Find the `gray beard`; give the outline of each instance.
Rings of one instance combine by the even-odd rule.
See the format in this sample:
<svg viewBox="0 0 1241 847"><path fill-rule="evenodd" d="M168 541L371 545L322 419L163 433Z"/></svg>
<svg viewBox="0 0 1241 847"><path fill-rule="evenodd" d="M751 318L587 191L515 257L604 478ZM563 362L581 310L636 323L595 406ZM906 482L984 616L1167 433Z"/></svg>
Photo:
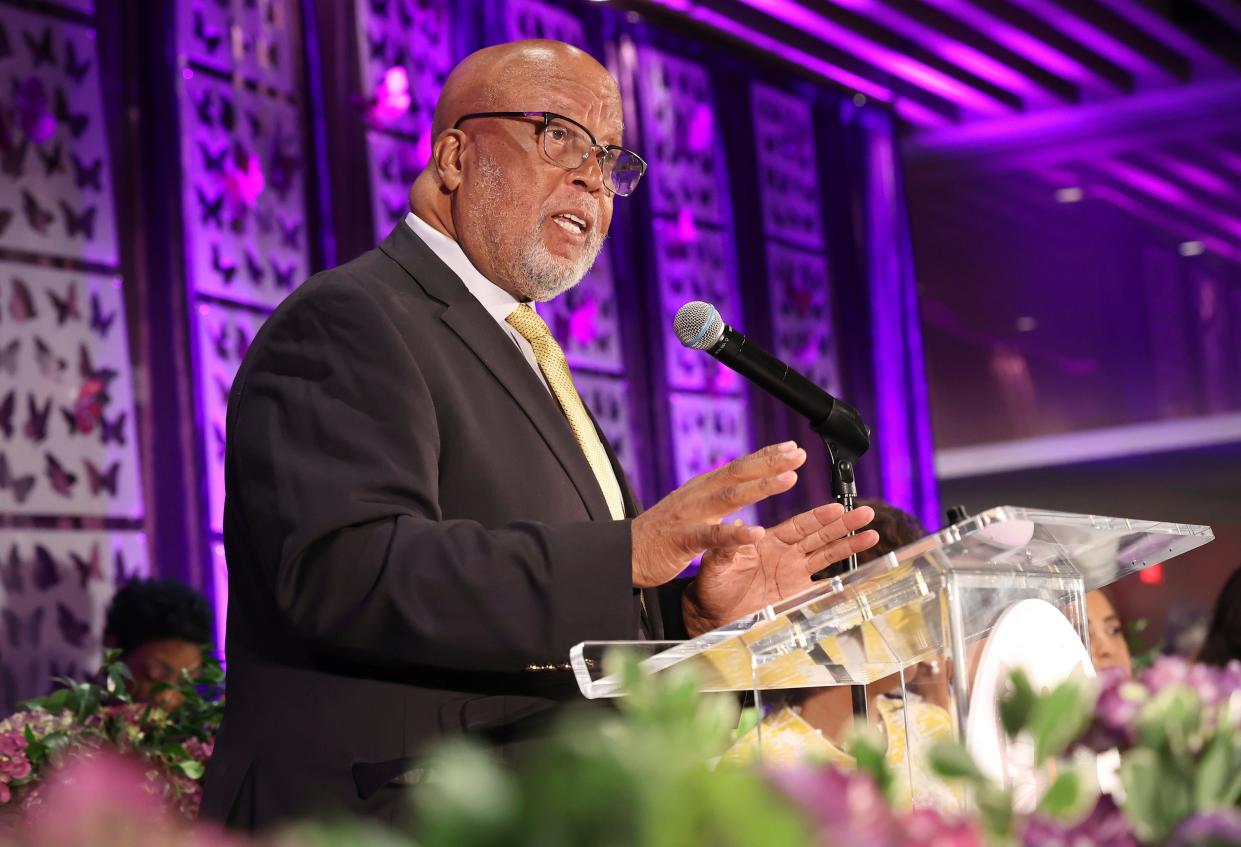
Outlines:
<svg viewBox="0 0 1241 847"><path fill-rule="evenodd" d="M551 213L541 216L533 228L522 240L521 254L514 260L498 264L521 298L542 302L550 301L578 284L591 269L606 237L595 228L589 233L581 255L576 261L553 256L544 243L542 233ZM499 258L501 253L499 232L494 228L504 217L504 206L508 191L505 185L502 170L496 162L488 157L480 155L479 162L484 181L482 235L492 253L493 258Z"/></svg>

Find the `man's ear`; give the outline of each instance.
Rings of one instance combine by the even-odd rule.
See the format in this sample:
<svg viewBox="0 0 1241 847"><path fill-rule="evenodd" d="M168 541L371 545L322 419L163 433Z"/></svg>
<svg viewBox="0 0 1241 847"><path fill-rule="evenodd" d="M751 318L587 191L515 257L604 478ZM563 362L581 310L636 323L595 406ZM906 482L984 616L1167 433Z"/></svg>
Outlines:
<svg viewBox="0 0 1241 847"><path fill-rule="evenodd" d="M463 176L463 157L467 139L465 133L458 130L446 130L436 140L432 148L432 160L440 185L448 191L454 191L461 183Z"/></svg>

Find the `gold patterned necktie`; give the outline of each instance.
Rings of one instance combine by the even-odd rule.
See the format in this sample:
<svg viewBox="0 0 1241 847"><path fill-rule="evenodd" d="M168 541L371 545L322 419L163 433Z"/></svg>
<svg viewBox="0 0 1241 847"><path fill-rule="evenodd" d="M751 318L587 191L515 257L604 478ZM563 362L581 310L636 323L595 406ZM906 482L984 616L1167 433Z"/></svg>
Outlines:
<svg viewBox="0 0 1241 847"><path fill-rule="evenodd" d="M507 317L507 322L531 344L538 364L595 476L601 487L613 519L622 519L624 515L623 499L619 485L603 445L574 384L564 352L541 317L527 304L521 304Z"/></svg>

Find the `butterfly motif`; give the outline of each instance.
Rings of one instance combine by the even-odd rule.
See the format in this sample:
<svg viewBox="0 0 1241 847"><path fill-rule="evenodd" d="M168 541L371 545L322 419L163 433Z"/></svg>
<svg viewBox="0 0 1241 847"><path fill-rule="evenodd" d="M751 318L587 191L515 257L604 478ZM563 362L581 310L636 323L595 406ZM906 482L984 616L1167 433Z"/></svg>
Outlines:
<svg viewBox="0 0 1241 847"><path fill-rule="evenodd" d="M23 594L25 590L25 582L22 571L22 563L17 544L11 544L7 563L0 563L0 583L9 595L16 595Z"/></svg>
<svg viewBox="0 0 1241 847"><path fill-rule="evenodd" d="M37 480L33 474L19 477L12 474L7 455L0 452L0 490L10 489L17 503L22 505L28 497Z"/></svg>
<svg viewBox="0 0 1241 847"><path fill-rule="evenodd" d="M388 4L389 0L370 0L370 6L373 15L380 17L386 17L388 13Z"/></svg>
<svg viewBox="0 0 1241 847"><path fill-rule="evenodd" d="M285 290L290 290L293 286L294 280L293 275L296 269L296 262L291 262L285 267L281 267L277 260L273 258L270 263L275 280L275 284L278 289Z"/></svg>
<svg viewBox="0 0 1241 847"><path fill-rule="evenodd" d="M45 171L45 175L49 177L56 173L61 173L65 172L63 156L63 149L61 144L58 142L52 146L50 151L46 152L36 147L36 151L43 164Z"/></svg>
<svg viewBox="0 0 1241 847"><path fill-rule="evenodd" d="M89 59L79 60L73 40L66 39L66 49L65 72L74 82L81 83L91 67L91 63Z"/></svg>
<svg viewBox="0 0 1241 847"><path fill-rule="evenodd" d="M85 131L89 122L89 116L84 113L74 113L70 110L66 96L62 88L57 87L54 97L54 113L57 119L67 124L74 139L79 139Z"/></svg>
<svg viewBox="0 0 1241 847"><path fill-rule="evenodd" d="M63 297L58 296L54 291L47 291L48 296L51 301L56 312L58 327L63 325L68 319L82 320L77 303L77 297L78 291L76 283L71 283L67 294Z"/></svg>
<svg viewBox="0 0 1241 847"><path fill-rule="evenodd" d="M60 382L62 375L69 365L66 360L56 356L49 345L36 335L35 339L36 351L36 361L41 375L56 382Z"/></svg>
<svg viewBox="0 0 1241 847"><path fill-rule="evenodd" d="M219 423L213 422L212 427L213 437L216 444L216 452L217 462L223 462L225 458L225 449L226 443L225 438L225 434Z"/></svg>
<svg viewBox="0 0 1241 847"><path fill-rule="evenodd" d="M105 445L113 442L124 447L126 440L124 427L128 412L121 412L111 421L101 414L100 423L101 443Z"/></svg>
<svg viewBox="0 0 1241 847"><path fill-rule="evenodd" d="M214 126L214 118L212 110L213 99L211 91L205 91L201 98L192 98L197 117L198 123L204 126Z"/></svg>
<svg viewBox="0 0 1241 847"><path fill-rule="evenodd" d="M291 220L287 221L282 218L278 218L281 242L283 246L291 249L300 249L302 225L302 221Z"/></svg>
<svg viewBox="0 0 1241 847"><path fill-rule="evenodd" d="M8 440L12 438L13 430L13 420L16 403L16 390L10 390L5 397L3 401L0 401L0 430L4 435L5 439ZM16 340L9 346L13 347L19 342Z"/></svg>
<svg viewBox="0 0 1241 847"><path fill-rule="evenodd" d="M245 116L249 125L251 138L260 139L264 133L264 127L262 117L257 113L246 109Z"/></svg>
<svg viewBox="0 0 1241 847"><path fill-rule="evenodd" d="M5 174L14 178L21 178L24 174L24 161L30 146L29 138L23 138L19 144L11 144L0 153L0 170Z"/></svg>
<svg viewBox="0 0 1241 847"><path fill-rule="evenodd" d="M228 382L221 378L218 374L214 374L213 379L218 395L220 404L227 406L230 393L230 386Z"/></svg>
<svg viewBox="0 0 1241 847"><path fill-rule="evenodd" d="M228 361L230 358L230 352L228 348L228 329L227 325L222 323L218 327L216 331L210 334L210 339L212 343L216 357L222 361Z"/></svg>
<svg viewBox="0 0 1241 847"><path fill-rule="evenodd" d="M102 303L97 293L91 293L91 309L90 328L102 339L106 339L118 313L115 309L110 314L103 311Z"/></svg>
<svg viewBox="0 0 1241 847"><path fill-rule="evenodd" d="M56 65L56 60L54 52L53 33L51 27L47 27L40 38L36 39L30 31L23 31L24 40L30 50L32 59L34 63L33 67L37 69L44 64Z"/></svg>
<svg viewBox="0 0 1241 847"><path fill-rule="evenodd" d="M113 571L113 584L118 589L122 587L134 579L138 574L137 568L132 570L127 569L125 559L124 553L121 549L117 549L114 554Z"/></svg>
<svg viewBox="0 0 1241 847"><path fill-rule="evenodd" d="M45 453L46 466L45 472L54 491L63 497L72 497L72 489L77 481L77 475L70 472L50 453Z"/></svg>
<svg viewBox="0 0 1241 847"><path fill-rule="evenodd" d="M211 252L212 254L212 269L218 273L226 284L231 284L234 277L237 271L237 267L236 263L222 258L219 242L212 244Z"/></svg>
<svg viewBox="0 0 1241 847"><path fill-rule="evenodd" d="M251 342L250 338L246 331L239 324L234 327L235 354L238 361L242 360L247 352Z"/></svg>
<svg viewBox="0 0 1241 847"><path fill-rule="evenodd" d="M79 433L89 432L83 427L75 410L62 406L60 410L62 415L62 419L65 421L69 437L73 437Z"/></svg>
<svg viewBox="0 0 1241 847"><path fill-rule="evenodd" d="M58 564L48 549L42 545L36 545L35 552L35 565L32 576L32 582L41 592L46 592L53 587L60 584L62 580Z"/></svg>
<svg viewBox="0 0 1241 847"><path fill-rule="evenodd" d="M15 376L18 362L17 356L22 339L18 338L11 341L0 350L0 370L8 372L10 376Z"/></svg>
<svg viewBox="0 0 1241 847"><path fill-rule="evenodd" d="M229 145L225 144L218 149L218 151L213 151L204 141L199 141L198 144L203 161L203 165L206 171L223 174L226 156L229 152Z"/></svg>
<svg viewBox="0 0 1241 847"><path fill-rule="evenodd" d="M64 642L70 646L77 648L85 647L90 629L89 620L78 618L69 607L57 600L57 625Z"/></svg>
<svg viewBox="0 0 1241 847"><path fill-rule="evenodd" d="M79 212L75 212L67 202L63 199L58 202L64 215L66 232L69 237L74 237L80 234L89 239L94 239L95 218L97 207L92 205Z"/></svg>
<svg viewBox="0 0 1241 847"><path fill-rule="evenodd" d="M213 221L222 228L224 224L222 215L225 198L223 190L213 198L209 198L201 187L196 186L195 190L200 204L201 224L205 225Z"/></svg>
<svg viewBox="0 0 1241 847"><path fill-rule="evenodd" d="M30 228L39 234L46 234L49 226L55 219L52 212L40 206L32 193L27 189L22 189L23 201L23 210Z"/></svg>
<svg viewBox="0 0 1241 847"><path fill-rule="evenodd" d="M402 220L409 213L408 202L403 199L399 199L390 204L385 197L383 204L389 220L396 221Z"/></svg>
<svg viewBox="0 0 1241 847"><path fill-rule="evenodd" d="M91 188L96 191L102 191L102 171L103 157L98 157L89 165L85 164L84 160L78 158L72 151L70 157L74 173L75 186L79 189Z"/></svg>
<svg viewBox="0 0 1241 847"><path fill-rule="evenodd" d="M367 38L369 55L369 59L383 62L385 56L387 45L387 40L386 36L377 38L372 37L368 34Z"/></svg>
<svg viewBox="0 0 1241 847"><path fill-rule="evenodd" d="M208 28L203 11L196 8L194 16L193 34L205 47L209 55L214 53L220 46L223 39L223 31L218 28Z"/></svg>
<svg viewBox="0 0 1241 847"><path fill-rule="evenodd" d="M102 389L106 389L110 382L117 377L119 372L115 368L106 367L96 368L92 361L90 351L84 342L79 344L78 373L85 381L99 382Z"/></svg>
<svg viewBox="0 0 1241 847"><path fill-rule="evenodd" d="M48 670L46 674L41 675L41 678L56 681L66 680L71 681L77 681L81 676L77 663L71 660L66 660L62 666L57 658L53 657L48 659Z"/></svg>
<svg viewBox="0 0 1241 847"><path fill-rule="evenodd" d="M27 394L28 417L23 429L23 432L27 439L37 444L46 440L52 402L50 397L42 407L39 406L33 394Z"/></svg>
<svg viewBox="0 0 1241 847"><path fill-rule="evenodd" d="M12 209L0 209L0 237L5 232L13 219L14 215Z"/></svg>
<svg viewBox="0 0 1241 847"><path fill-rule="evenodd" d="M85 591L90 580L103 581L104 577L100 564L100 551L99 544L95 543L91 547L90 557L84 558L71 551L69 555L75 566L80 583L80 588Z"/></svg>
<svg viewBox="0 0 1241 847"><path fill-rule="evenodd" d="M8 643L14 649L25 647L30 648L36 648L40 645L42 633L42 626L46 610L44 606L39 606L27 615L24 621L15 610L7 608L0 612L3 617Z"/></svg>
<svg viewBox="0 0 1241 847"><path fill-rule="evenodd" d="M251 282L256 285L260 285L262 283L265 273L262 263L249 249L244 249L244 257L247 275Z"/></svg>
<svg viewBox="0 0 1241 847"><path fill-rule="evenodd" d="M12 278L12 291L9 302L9 313L13 320L19 323L34 319L37 315L34 305L33 297L27 284L21 278L16 277Z"/></svg>
<svg viewBox="0 0 1241 847"><path fill-rule="evenodd" d="M111 464L106 471L101 471L88 459L84 459L84 463L87 470L89 487L93 496L98 496L102 491L106 490L108 494L116 497L120 464L119 460Z"/></svg>

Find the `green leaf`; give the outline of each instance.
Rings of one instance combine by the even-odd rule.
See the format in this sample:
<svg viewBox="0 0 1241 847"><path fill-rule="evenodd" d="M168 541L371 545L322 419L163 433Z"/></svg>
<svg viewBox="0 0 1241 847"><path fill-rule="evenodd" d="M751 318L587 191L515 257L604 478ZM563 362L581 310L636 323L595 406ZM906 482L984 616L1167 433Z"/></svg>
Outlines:
<svg viewBox="0 0 1241 847"><path fill-rule="evenodd" d="M1036 699L1036 695L1024 670L1018 669L1011 673L1009 689L1000 702L999 709L1002 724L1009 738L1015 738L1019 732L1027 727Z"/></svg>
<svg viewBox="0 0 1241 847"><path fill-rule="evenodd" d="M934 744L929 751L929 761L933 772L944 778L980 782L985 780L983 775L964 746L954 741L942 741Z"/></svg>
<svg viewBox="0 0 1241 847"><path fill-rule="evenodd" d="M995 841L1008 842L1011 838L1016 818L1013 807L1013 799L1010 792L985 782L976 789L975 800L981 816L983 828Z"/></svg>
<svg viewBox="0 0 1241 847"><path fill-rule="evenodd" d="M1040 801L1038 811L1055 818L1065 819L1079 810L1082 798L1082 781L1079 772L1070 768L1060 773L1046 791Z"/></svg>
<svg viewBox="0 0 1241 847"><path fill-rule="evenodd" d="M885 758L886 746L881 736L874 730L859 722L851 734L849 749L854 757L859 770L870 775L890 802L894 799L894 778Z"/></svg>
<svg viewBox="0 0 1241 847"><path fill-rule="evenodd" d="M1082 733L1093 716L1093 694L1081 679L1071 678L1059 684L1050 694L1037 698L1032 708L1029 723L1029 729L1035 740L1037 761L1061 755Z"/></svg>
<svg viewBox="0 0 1241 847"><path fill-rule="evenodd" d="M1206 811L1232 805L1228 797L1232 776L1236 771L1237 749L1232 731L1225 730L1216 733L1207 745L1199 760L1194 778L1193 793L1193 804L1195 811Z"/></svg>
<svg viewBox="0 0 1241 847"><path fill-rule="evenodd" d="M201 779L205 771L204 766L196 760L188 759L177 761L176 766L181 772L190 779L197 780Z"/></svg>
<svg viewBox="0 0 1241 847"><path fill-rule="evenodd" d="M1192 805L1188 781L1176 776L1176 766L1167 752L1162 756L1152 749L1136 748L1123 754L1120 775L1126 793L1121 807L1139 840L1145 843L1162 843L1175 825L1191 813Z"/></svg>

